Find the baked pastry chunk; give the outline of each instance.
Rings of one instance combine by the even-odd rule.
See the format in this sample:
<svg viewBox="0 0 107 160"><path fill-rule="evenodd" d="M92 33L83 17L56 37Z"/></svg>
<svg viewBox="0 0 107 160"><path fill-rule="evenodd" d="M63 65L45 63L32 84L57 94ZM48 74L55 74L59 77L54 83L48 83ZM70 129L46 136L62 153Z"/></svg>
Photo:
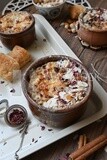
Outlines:
<svg viewBox="0 0 107 160"><path fill-rule="evenodd" d="M20 69L19 64L16 60L9 56L2 53L0 53L0 77L4 79L5 80L9 81L13 81L15 71Z"/></svg>
<svg viewBox="0 0 107 160"><path fill-rule="evenodd" d="M80 14L84 12L86 9L84 6L80 5L71 5L69 8L69 14L71 19L73 19L77 20Z"/></svg>
<svg viewBox="0 0 107 160"><path fill-rule="evenodd" d="M14 47L12 51L8 54L10 56L18 62L21 69L25 64L26 66L26 62L27 63L31 60L31 56L26 49L23 48L17 45L17 46Z"/></svg>

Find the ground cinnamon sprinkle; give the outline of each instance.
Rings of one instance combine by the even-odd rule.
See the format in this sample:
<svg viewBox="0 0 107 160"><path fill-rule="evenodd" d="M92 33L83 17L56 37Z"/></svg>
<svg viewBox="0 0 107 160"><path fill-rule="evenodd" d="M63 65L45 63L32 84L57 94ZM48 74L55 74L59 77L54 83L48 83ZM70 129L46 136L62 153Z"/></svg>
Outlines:
<svg viewBox="0 0 107 160"><path fill-rule="evenodd" d="M100 135L100 136L88 143L80 148L80 146L82 143L80 143L78 148L79 148L78 150L74 152L69 155L69 160L81 160L85 159L91 155L96 151L102 147L104 147L107 143L107 136L105 135ZM82 137L81 138L82 140Z"/></svg>

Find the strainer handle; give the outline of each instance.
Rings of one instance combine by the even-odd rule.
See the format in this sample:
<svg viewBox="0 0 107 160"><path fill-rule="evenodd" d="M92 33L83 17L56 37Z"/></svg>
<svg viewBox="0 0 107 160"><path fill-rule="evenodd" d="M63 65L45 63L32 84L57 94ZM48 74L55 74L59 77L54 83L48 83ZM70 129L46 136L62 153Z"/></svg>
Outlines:
<svg viewBox="0 0 107 160"><path fill-rule="evenodd" d="M107 83L107 75L105 76L104 76L96 70L96 66L98 62L103 60L106 59L107 59L107 55L106 57L103 57L99 59L93 63L91 63L91 66L95 75L95 78L102 81L102 82Z"/></svg>

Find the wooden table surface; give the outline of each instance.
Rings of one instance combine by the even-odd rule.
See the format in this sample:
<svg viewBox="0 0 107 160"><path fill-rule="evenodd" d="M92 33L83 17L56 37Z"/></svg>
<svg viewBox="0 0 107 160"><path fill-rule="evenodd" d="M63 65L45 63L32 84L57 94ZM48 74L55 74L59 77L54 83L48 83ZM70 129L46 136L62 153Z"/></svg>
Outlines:
<svg viewBox="0 0 107 160"><path fill-rule="evenodd" d="M90 141L98 136L103 133L107 135L107 116L106 116L100 120L89 125L62 139L57 141L50 145L28 156L22 159L25 160L66 160L60 157L64 157L67 153L70 153L74 151L77 147L78 136L82 134L85 134L88 138ZM85 48L81 45L80 41L76 38L75 37L76 34L68 33L67 30L62 27L60 27L60 23L65 20L61 18L60 19L49 21L50 23L53 27L64 40L68 45L74 52L79 58L87 68L90 72L92 72L91 63L93 63L97 60L105 56L107 57L107 49L97 51L89 49L90 48ZM91 156L88 158L86 159L89 160L107 160L107 152L105 152L104 148L103 148L96 152ZM89 0L90 3L92 7L102 7L107 9L107 1L105 0ZM102 74L107 76L107 59L106 59L100 63L97 67L96 69ZM34 5L29 7L25 9L29 11L32 13L36 12L35 11ZM98 82L101 84L105 91L107 91L107 84L106 84L102 82Z"/></svg>

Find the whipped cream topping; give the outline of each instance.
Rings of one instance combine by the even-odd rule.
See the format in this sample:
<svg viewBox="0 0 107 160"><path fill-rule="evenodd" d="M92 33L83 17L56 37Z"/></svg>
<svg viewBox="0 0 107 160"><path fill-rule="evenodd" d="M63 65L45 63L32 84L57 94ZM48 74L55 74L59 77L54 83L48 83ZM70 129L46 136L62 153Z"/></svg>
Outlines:
<svg viewBox="0 0 107 160"><path fill-rule="evenodd" d="M86 27L92 30L98 29L101 30L107 30L107 10L105 9L100 8L96 9L91 9L85 13L83 17L82 18L82 22L84 25Z"/></svg>
<svg viewBox="0 0 107 160"><path fill-rule="evenodd" d="M86 95L89 86L88 84L88 80L85 71L82 66L73 61L67 59L65 60L61 60L53 62L49 62L39 67L31 73L30 77L29 88L28 86L30 96L37 102L37 104L46 108L49 108L53 110L59 110L72 107L72 105L77 103L83 100Z"/></svg>

